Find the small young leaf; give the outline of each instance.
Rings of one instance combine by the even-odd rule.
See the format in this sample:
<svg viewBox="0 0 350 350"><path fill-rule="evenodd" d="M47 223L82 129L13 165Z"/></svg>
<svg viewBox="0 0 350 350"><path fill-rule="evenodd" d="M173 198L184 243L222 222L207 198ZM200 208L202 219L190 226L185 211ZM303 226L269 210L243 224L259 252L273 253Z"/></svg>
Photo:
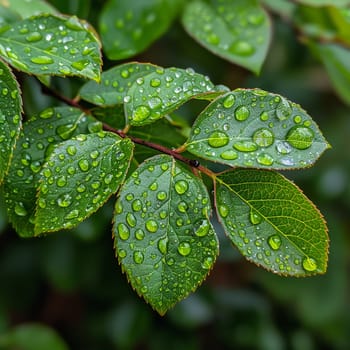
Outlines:
<svg viewBox="0 0 350 350"><path fill-rule="evenodd" d="M203 281L212 267L218 253L218 243L217 238L209 219L211 211L210 199L203 182L169 156L159 155L145 161L128 179L120 191L120 196L116 204L113 233L115 238L115 245L118 259L132 286L153 308L162 315L177 302L183 299Z"/></svg>
<svg viewBox="0 0 350 350"><path fill-rule="evenodd" d="M328 245L327 229L322 216L313 204L303 195L298 187L278 173L270 171L247 169L238 169L223 173L216 178L215 194L217 211L220 220L225 229L227 235L244 256L249 260L273 272L284 275L303 276L326 272L327 265Z"/></svg>
<svg viewBox="0 0 350 350"><path fill-rule="evenodd" d="M309 45L313 52L318 56L319 56L324 65L336 91L345 103L350 104L350 49L345 48L335 44L319 44L310 42Z"/></svg>
<svg viewBox="0 0 350 350"><path fill-rule="evenodd" d="M112 106L123 103L127 92L132 83L143 76L161 68L152 64L132 62L120 65L103 72L101 76L101 80L100 84L93 81L90 81L83 85L79 93L81 98L87 101L100 106Z"/></svg>
<svg viewBox="0 0 350 350"><path fill-rule="evenodd" d="M27 122L23 124L23 129L17 142L10 168L4 182L4 190L5 202L9 219L20 236L25 237L30 237L34 236L34 227L33 223L37 188L39 187L40 171L45 159L51 152L55 144L59 143L81 133L85 133L94 132L102 129L102 125L93 118L87 116L79 110L69 107L58 107L44 110L37 116L33 117Z"/></svg>
<svg viewBox="0 0 350 350"><path fill-rule="evenodd" d="M188 151L202 158L232 166L284 169L300 168L310 166L329 146L317 126L306 112L298 105L289 101L281 96L258 89L237 89L218 98L209 105L199 116L193 125L190 137L186 145Z"/></svg>
<svg viewBox="0 0 350 350"><path fill-rule="evenodd" d="M8 8L18 13L21 17L21 18L25 18L42 13L45 13L58 14L58 11L50 4L43 0L6 0L6 4Z"/></svg>
<svg viewBox="0 0 350 350"><path fill-rule="evenodd" d="M166 68L159 68L154 72L139 78L130 87L124 100L125 104L125 113L128 120L131 125L139 126L149 124L163 117L167 114L173 111L192 98L201 98L205 99L222 94L222 91L218 91L211 82L208 77L195 73L192 69Z"/></svg>
<svg viewBox="0 0 350 350"><path fill-rule="evenodd" d="M256 0L237 0L233 1L229 0L210 0L209 3L195 0L188 3L183 14L182 21L184 26L188 33L196 39L203 46L214 53L232 62L240 65L258 74L266 56L271 36L270 21L265 11L261 8Z"/></svg>
<svg viewBox="0 0 350 350"><path fill-rule="evenodd" d="M108 58L114 60L122 59L130 57L142 51L146 48L166 31L175 17L183 0L150 0L146 1L132 0L125 1L113 0L109 0L102 10L99 23L101 36L105 53Z"/></svg>
<svg viewBox="0 0 350 350"><path fill-rule="evenodd" d="M0 96L1 94L0 103L0 185L1 185L9 167L14 150L16 142L20 132L21 124L22 101L21 99L19 87L16 80L8 66L0 60Z"/></svg>
<svg viewBox="0 0 350 350"><path fill-rule="evenodd" d="M15 68L28 73L42 75L79 76L86 78L93 79L98 81L100 77L101 58L100 53L100 44L95 34L86 22L78 20L75 16L69 17L58 16L46 14L42 14L19 21L10 26L2 27L0 31L0 56Z"/></svg>
<svg viewBox="0 0 350 350"><path fill-rule="evenodd" d="M132 157L133 143L128 139L123 139L112 133L100 131L102 132L85 135L79 135L56 146L41 171L41 179L35 216L35 233L37 234L71 228L75 226L89 216L105 203L110 196L116 192L124 180Z"/></svg>

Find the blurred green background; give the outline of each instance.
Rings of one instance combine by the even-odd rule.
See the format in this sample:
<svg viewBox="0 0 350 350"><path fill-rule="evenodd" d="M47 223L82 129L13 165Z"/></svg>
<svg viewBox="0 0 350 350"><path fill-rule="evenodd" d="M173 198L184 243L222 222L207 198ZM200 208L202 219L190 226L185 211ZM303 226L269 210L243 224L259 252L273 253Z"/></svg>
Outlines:
<svg viewBox="0 0 350 350"><path fill-rule="evenodd" d="M168 32L134 60L153 63L163 66L191 67L200 73L207 74L215 84L226 84L232 89L239 87L257 87L280 94L302 105L319 125L332 148L323 155L313 168L286 173L320 209L328 222L330 238L329 268L324 276L300 279L275 276L245 261L221 234L221 254L210 276L196 292L180 303L164 317L160 317L133 292L114 257L110 230L114 199L74 230L52 234L46 237L28 240L20 239L7 222L4 206L0 201L0 335L18 325L35 322L52 327L65 341L71 349L221 349L311 350L316 349L350 349L349 241L350 207L350 155L348 141L350 133L350 110L336 95L324 68L297 39L293 29L277 17L273 17L274 33L269 53L260 76L255 76L245 70L216 57L195 43L176 21ZM30 115L59 102L42 94L38 83L31 77L20 75L26 112ZM51 1L61 12L74 14L89 21L96 26L96 15L104 1L56 1ZM54 83L67 95L73 96L82 81L78 79L56 79ZM191 121L203 107L203 102L191 102L179 111ZM118 63L105 61L104 69Z"/></svg>

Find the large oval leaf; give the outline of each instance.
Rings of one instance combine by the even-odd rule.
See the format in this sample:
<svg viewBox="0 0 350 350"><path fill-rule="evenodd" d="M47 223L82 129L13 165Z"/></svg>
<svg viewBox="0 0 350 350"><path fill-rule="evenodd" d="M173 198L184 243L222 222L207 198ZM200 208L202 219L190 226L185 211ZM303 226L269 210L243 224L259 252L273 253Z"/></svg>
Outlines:
<svg viewBox="0 0 350 350"><path fill-rule="evenodd" d="M276 273L286 275L301 276L324 273L327 267L328 251L328 241L327 228L321 214L316 208L301 192L296 186L281 175L275 172L249 169L239 169L221 174L216 179L215 197L218 216L229 238L247 259Z"/></svg>
<svg viewBox="0 0 350 350"><path fill-rule="evenodd" d="M103 131L87 135L79 135L58 145L50 155L41 172L41 179L35 216L35 234L50 232L74 227L102 206L112 194L116 192L124 180L132 157L133 143L128 139L122 139L117 135Z"/></svg>
<svg viewBox="0 0 350 350"><path fill-rule="evenodd" d="M271 36L270 21L265 11L261 8L256 0L209 0L209 2L197 1L188 2L182 17L183 24L188 33L192 36L202 45L214 53L232 62L240 65L258 74L266 56Z"/></svg>
<svg viewBox="0 0 350 350"><path fill-rule="evenodd" d="M21 124L22 101L21 99L19 87L15 78L7 65L0 60L0 92L1 96L0 101L0 184L1 184L8 170L18 136L20 132Z"/></svg>
<svg viewBox="0 0 350 350"><path fill-rule="evenodd" d="M129 88L137 79L154 71L161 68L158 66L146 63L131 62L120 65L103 72L101 76L101 81L99 84L94 81L90 81L83 85L79 93L80 97L85 100L100 106L112 106L118 104L122 104Z"/></svg>
<svg viewBox="0 0 350 350"><path fill-rule="evenodd" d="M92 28L86 23L77 19L75 16L69 17L58 16L47 14L44 14L28 18L0 28L0 55L12 66L22 71L33 74L44 75L77 76L93 79L98 81L100 77L100 67L102 63L100 53L100 44Z"/></svg>
<svg viewBox="0 0 350 350"><path fill-rule="evenodd" d="M162 315L177 302L184 298L202 282L212 267L218 253L218 243L216 235L209 221L211 209L210 200L206 189L201 180L196 177L181 165L176 163L174 159L165 155L160 155L147 160L131 175L122 188L116 205L113 231L118 259L132 286L148 303Z"/></svg>
<svg viewBox="0 0 350 350"><path fill-rule="evenodd" d="M97 122L94 118L87 116L79 110L69 107L58 107L44 110L38 116L32 117L30 121L25 122L16 146L10 168L4 182L4 190L5 202L9 219L20 236L26 237L30 237L34 236L34 216L37 188L39 187L40 171L45 159L51 152L55 144L59 143L81 133L87 133L101 130L102 124Z"/></svg>
<svg viewBox="0 0 350 350"><path fill-rule="evenodd" d="M131 125L139 126L152 123L173 111L192 98L202 98L207 99L222 94L222 91L216 89L208 77L196 73L190 68L186 70L172 67L174 68L159 68L154 72L139 78L130 87L124 100L125 104L125 113L128 120Z"/></svg>
<svg viewBox="0 0 350 350"><path fill-rule="evenodd" d="M238 89L215 100L201 113L193 125L190 137L187 143L187 150L200 157L213 161L233 166L284 169L289 169L310 166L329 146L317 126L306 112L298 105L289 101L281 96L258 89L247 90Z"/></svg>

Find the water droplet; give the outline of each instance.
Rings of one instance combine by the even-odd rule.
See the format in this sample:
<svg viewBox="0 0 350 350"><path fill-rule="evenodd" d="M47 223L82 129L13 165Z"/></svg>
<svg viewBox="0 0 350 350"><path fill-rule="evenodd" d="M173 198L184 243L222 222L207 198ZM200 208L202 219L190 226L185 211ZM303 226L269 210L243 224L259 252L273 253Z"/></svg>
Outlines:
<svg viewBox="0 0 350 350"><path fill-rule="evenodd" d="M87 172L89 169L90 168L88 160L84 159L80 159L82 160L79 160L78 164L80 169L85 172Z"/></svg>
<svg viewBox="0 0 350 350"><path fill-rule="evenodd" d="M91 62L87 59L83 59L83 60L76 61L72 63L71 62L71 66L79 71L81 71L87 67L90 63Z"/></svg>
<svg viewBox="0 0 350 350"><path fill-rule="evenodd" d="M274 137L273 133L269 130L265 128L262 128L258 130L253 134L253 139L256 144L261 147L268 147L273 144L274 141Z"/></svg>
<svg viewBox="0 0 350 350"><path fill-rule="evenodd" d="M212 266L214 261L212 257L208 256L210 257L206 257L203 261L202 264L202 268L209 270Z"/></svg>
<svg viewBox="0 0 350 350"><path fill-rule="evenodd" d="M118 257L122 259L126 257L127 253L124 249L120 249L119 251L118 249Z"/></svg>
<svg viewBox="0 0 350 350"><path fill-rule="evenodd" d="M224 109L225 108L230 108L234 105L235 101L235 96L232 94L231 94L227 96L223 102Z"/></svg>
<svg viewBox="0 0 350 350"><path fill-rule="evenodd" d="M292 108L290 104L286 99L282 98L276 110L276 116L280 121L288 119L292 112Z"/></svg>
<svg viewBox="0 0 350 350"><path fill-rule="evenodd" d="M73 145L69 145L71 146L68 146L66 150L69 155L74 156L76 154L77 150L77 148Z"/></svg>
<svg viewBox="0 0 350 350"><path fill-rule="evenodd" d="M144 258L144 257L143 253L139 251L135 251L133 255L133 259L136 264L141 264L143 262Z"/></svg>
<svg viewBox="0 0 350 350"><path fill-rule="evenodd" d="M249 117L250 113L249 109L245 106L241 106L237 108L234 113L235 119L239 121L244 121Z"/></svg>
<svg viewBox="0 0 350 350"><path fill-rule="evenodd" d="M191 247L189 243L187 242L181 242L178 246L178 250L179 254L183 255L181 256L186 256L190 254L191 250Z"/></svg>
<svg viewBox="0 0 350 350"><path fill-rule="evenodd" d="M220 157L225 160L234 160L238 158L238 156L237 152L236 152L232 150L227 150L229 151L226 151L220 154Z"/></svg>
<svg viewBox="0 0 350 350"><path fill-rule="evenodd" d="M56 183L58 187L63 187L67 184L67 180L65 176L61 176L57 179Z"/></svg>
<svg viewBox="0 0 350 350"><path fill-rule="evenodd" d="M258 155L256 159L259 164L266 166L271 166L273 164L274 160L272 156L266 153L262 153Z"/></svg>
<svg viewBox="0 0 350 350"><path fill-rule="evenodd" d="M262 219L262 218L258 213L258 212L252 209L251 208L250 215L250 220L253 225L256 225L261 223Z"/></svg>
<svg viewBox="0 0 350 350"><path fill-rule="evenodd" d="M294 118L294 122L297 124L301 123L302 121L302 117L300 115L296 115Z"/></svg>
<svg viewBox="0 0 350 350"><path fill-rule="evenodd" d="M175 189L177 193L181 195L185 193L188 189L188 185L187 181L183 180L180 180L175 183Z"/></svg>
<svg viewBox="0 0 350 350"><path fill-rule="evenodd" d="M73 210L66 215L65 219L67 219L68 220L77 218L79 215L79 211L76 209Z"/></svg>
<svg viewBox="0 0 350 350"><path fill-rule="evenodd" d="M130 227L135 227L137 222L135 217L132 213L128 213L126 216L126 220Z"/></svg>
<svg viewBox="0 0 350 350"><path fill-rule="evenodd" d="M142 204L140 200L139 199L135 199L137 200L133 201L132 206L133 211L137 212L141 210L142 208Z"/></svg>
<svg viewBox="0 0 350 350"><path fill-rule="evenodd" d="M149 189L153 191L157 190L158 186L157 182L152 183L149 187Z"/></svg>
<svg viewBox="0 0 350 350"><path fill-rule="evenodd" d="M65 194L63 195L57 199L57 203L60 207L64 208L70 206L72 202L72 198L71 195L67 194Z"/></svg>
<svg viewBox="0 0 350 350"><path fill-rule="evenodd" d="M182 203L181 201L178 205L178 209L181 213L185 213L188 209L188 207L187 203L182 201Z"/></svg>
<svg viewBox="0 0 350 350"><path fill-rule="evenodd" d="M157 78L152 78L154 79L151 79L150 83L151 87L157 87L161 85L161 80Z"/></svg>
<svg viewBox="0 0 350 350"><path fill-rule="evenodd" d="M215 131L209 136L208 140L208 144L212 147L217 148L222 147L228 144L229 142L229 138L227 134L223 132L219 131Z"/></svg>
<svg viewBox="0 0 350 350"><path fill-rule="evenodd" d="M71 138L72 134L73 134L77 127L77 124L64 124L66 125L61 125L56 128L56 132L58 136L59 136L64 140Z"/></svg>
<svg viewBox="0 0 350 350"><path fill-rule="evenodd" d="M317 268L317 263L314 258L307 257L303 260L302 264L303 268L307 271L311 272L316 270Z"/></svg>
<svg viewBox="0 0 350 350"><path fill-rule="evenodd" d="M227 217L229 212L229 208L225 205L220 205L219 208L219 212L221 216L221 217L225 218Z"/></svg>
<svg viewBox="0 0 350 350"><path fill-rule="evenodd" d="M199 237L203 237L207 235L209 231L210 227L209 221L205 219L201 221L199 226L195 232L195 235Z"/></svg>
<svg viewBox="0 0 350 350"><path fill-rule="evenodd" d="M254 47L249 43L244 41L235 41L237 42L233 43L229 49L232 53L242 56L248 56L252 55L255 51Z"/></svg>
<svg viewBox="0 0 350 350"><path fill-rule="evenodd" d="M16 203L14 210L16 215L23 217L23 216L27 216L28 214L28 213L23 203L21 202L17 202L19 203Z"/></svg>
<svg viewBox="0 0 350 350"><path fill-rule="evenodd" d="M130 234L129 228L123 223L119 223L117 226L118 233L120 238L123 240L127 240L129 238Z"/></svg>
<svg viewBox="0 0 350 350"><path fill-rule="evenodd" d="M151 109L155 109L161 106L162 104L162 100L158 97L155 97L151 98L148 102L148 104Z"/></svg>
<svg viewBox="0 0 350 350"><path fill-rule="evenodd" d="M149 107L142 105L140 105L134 110L133 115L133 120L137 122L143 121L144 120L148 118L151 112Z"/></svg>
<svg viewBox="0 0 350 350"><path fill-rule="evenodd" d="M264 113L263 111L260 115L260 120L265 121L266 121L270 118L269 117L268 113L264 111Z"/></svg>
<svg viewBox="0 0 350 350"><path fill-rule="evenodd" d="M292 147L302 150L309 148L312 144L314 139L314 134L312 130L310 128L301 126L296 126L292 128L291 128L288 133L286 137L287 140Z"/></svg>
<svg viewBox="0 0 350 350"><path fill-rule="evenodd" d="M172 266L175 262L176 261L172 258L169 258L169 260L168 258L166 262L168 266Z"/></svg>
<svg viewBox="0 0 350 350"><path fill-rule="evenodd" d="M289 154L292 150L292 148L290 144L284 141L277 141L276 143L276 147L277 151L281 154Z"/></svg>
<svg viewBox="0 0 350 350"><path fill-rule="evenodd" d="M158 242L158 247L159 251L163 254L166 254L167 253L168 245L168 239L166 236L165 238L161 238Z"/></svg>
<svg viewBox="0 0 350 350"><path fill-rule="evenodd" d="M241 141L234 143L233 147L239 151L246 152L252 152L257 150L258 148L256 143L251 141L247 141L249 140L245 141Z"/></svg>
<svg viewBox="0 0 350 350"><path fill-rule="evenodd" d="M42 39L42 35L39 32L35 31L33 32L31 32L27 37L26 35L26 39L27 41L33 43L31 42L36 42Z"/></svg>
<svg viewBox="0 0 350 350"><path fill-rule="evenodd" d="M268 243L270 247L274 250L278 250L280 247L282 243L282 241L279 235L273 235L268 238Z"/></svg>
<svg viewBox="0 0 350 350"><path fill-rule="evenodd" d="M31 62L38 64L50 64L54 63L54 61L51 57L45 56L39 56L31 58Z"/></svg>
<svg viewBox="0 0 350 350"><path fill-rule="evenodd" d="M167 197L167 193L163 191L161 191L157 193L157 198L162 201L166 199Z"/></svg>
<svg viewBox="0 0 350 350"><path fill-rule="evenodd" d="M155 233L158 229L158 225L156 221L152 219L150 219L146 221L145 226L148 231L152 233Z"/></svg>

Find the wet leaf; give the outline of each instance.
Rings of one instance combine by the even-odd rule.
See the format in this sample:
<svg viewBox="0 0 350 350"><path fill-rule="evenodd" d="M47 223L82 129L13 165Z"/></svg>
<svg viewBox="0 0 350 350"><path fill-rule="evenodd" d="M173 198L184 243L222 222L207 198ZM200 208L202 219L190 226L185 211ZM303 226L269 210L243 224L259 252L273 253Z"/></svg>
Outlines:
<svg viewBox="0 0 350 350"><path fill-rule="evenodd" d="M327 6L327 5L332 6L346 6L350 5L350 1L348 0L296 0L297 2L312 6L318 7Z"/></svg>
<svg viewBox="0 0 350 350"><path fill-rule="evenodd" d="M288 0L261 0L262 5L263 4L270 10L277 13L282 16L286 18L292 18L296 7L297 5L293 3Z"/></svg>
<svg viewBox="0 0 350 350"><path fill-rule="evenodd" d="M20 16L14 11L10 9L3 6L0 6L0 27L7 25L5 24L10 24L19 20L20 20Z"/></svg>
<svg viewBox="0 0 350 350"><path fill-rule="evenodd" d="M58 12L52 5L47 2L43 0L1 0L0 3L3 6L18 13L22 18L31 17L29 16L37 15L41 13L46 13L57 14Z"/></svg>
<svg viewBox="0 0 350 350"><path fill-rule="evenodd" d="M322 216L315 206L303 195L299 188L280 174L270 171L247 169L238 169L223 173L216 178L216 187L215 192L217 213L227 235L234 244L247 259L273 272L284 275L303 276L324 273L327 267L328 251L328 239L327 228Z"/></svg>
<svg viewBox="0 0 350 350"><path fill-rule="evenodd" d="M322 61L336 91L345 103L350 104L350 49L345 48L335 44L325 44L309 43L312 50Z"/></svg>
<svg viewBox="0 0 350 350"><path fill-rule="evenodd" d="M101 76L101 83L90 81L83 85L79 93L81 98L87 101L100 106L112 106L123 103L127 92L132 83L143 76L161 68L155 65L144 63L131 62L120 65L103 72Z"/></svg>
<svg viewBox="0 0 350 350"><path fill-rule="evenodd" d="M190 137L186 146L188 151L202 158L232 166L283 169L290 169L311 166L329 146L315 123L307 113L298 105L281 96L258 89L237 89L218 98L209 105L199 116L193 125Z"/></svg>
<svg viewBox="0 0 350 350"><path fill-rule="evenodd" d="M155 310L162 315L170 308L197 288L199 284L203 281L212 267L218 253L218 243L216 235L210 223L209 218L211 211L210 199L203 182L168 155L159 155L145 161L127 180L120 192L120 196L116 204L113 233L115 238L115 245L118 259L132 286Z"/></svg>
<svg viewBox="0 0 350 350"><path fill-rule="evenodd" d="M192 98L207 99L222 94L222 91L217 91L209 78L200 74L196 73L191 69L167 68L159 68L154 72L139 78L131 85L124 99L125 105L125 113L128 120L131 125L139 126L149 124L163 117L167 114L173 111Z"/></svg>
<svg viewBox="0 0 350 350"><path fill-rule="evenodd" d="M110 59L115 60L127 58L137 54L145 49L154 41L166 32L175 17L183 0L150 0L146 1L132 0L127 1L111 0L105 4L102 10L99 22L100 31L104 49L106 56Z"/></svg>
<svg viewBox="0 0 350 350"><path fill-rule="evenodd" d="M47 160L41 171L41 179L38 196L35 217L35 235L74 227L93 213L106 202L109 197L116 192L124 180L129 167L133 149L133 143L128 139L123 139L112 133L102 131L87 135L79 135L57 145Z"/></svg>
<svg viewBox="0 0 350 350"><path fill-rule="evenodd" d="M14 23L10 26L5 26L0 29L0 56L11 65L17 69L28 73L40 75L79 76L86 78L93 79L98 81L100 77L101 58L100 53L100 44L93 30L86 22L78 20L75 16L68 17L43 14L19 21Z"/></svg>
<svg viewBox="0 0 350 350"><path fill-rule="evenodd" d="M93 118L87 116L79 110L68 107L56 107L47 109L23 124L23 129L20 134L14 153L9 172L4 181L4 191L5 202L9 219L13 226L20 236L26 237L30 237L34 236L34 225L33 225L37 188L39 187L40 171L45 159L51 152L56 144L82 133L94 132L102 129L102 125Z"/></svg>
<svg viewBox="0 0 350 350"><path fill-rule="evenodd" d="M19 87L16 80L8 66L0 60L0 136L0 185L3 182L4 178L7 173L12 157L16 143L16 141L19 135L21 127L21 122L22 102Z"/></svg>
<svg viewBox="0 0 350 350"><path fill-rule="evenodd" d="M237 0L233 1L227 0L222 1L218 0L211 0L207 2L199 1L190 1L185 8L182 19L183 24L188 33L202 45L215 54L244 67L256 73L259 73L267 53L271 35L270 21L265 11L261 8L256 0Z"/></svg>

